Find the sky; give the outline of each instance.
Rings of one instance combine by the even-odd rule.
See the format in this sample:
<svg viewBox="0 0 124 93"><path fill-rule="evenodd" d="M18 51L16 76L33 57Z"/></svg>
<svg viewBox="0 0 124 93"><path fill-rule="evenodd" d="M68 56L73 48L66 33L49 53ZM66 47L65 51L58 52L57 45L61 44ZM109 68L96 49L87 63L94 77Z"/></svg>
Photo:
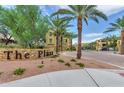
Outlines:
<svg viewBox="0 0 124 93"><path fill-rule="evenodd" d="M107 37L105 36L115 35L119 36L120 35L119 31L114 32L110 33L103 33L106 29L107 28L111 26L108 24L115 22L116 22L117 19L122 17L124 14L124 6L118 5L98 5L97 8L108 16L108 21L104 21L103 19L99 19L100 23L99 21L99 24L95 23L94 21L90 20L88 22L89 25L88 26L84 23L83 22L82 38L82 42L88 43L91 42L95 41L102 38ZM69 7L67 6L59 6L45 5L46 6L42 6L42 9L45 14L49 15L61 8L62 9L66 9ZM70 23L74 26L70 28L69 31L71 31L77 33L77 26L76 28L77 23L76 20L75 20ZM77 38L73 40L73 43L77 43Z"/></svg>

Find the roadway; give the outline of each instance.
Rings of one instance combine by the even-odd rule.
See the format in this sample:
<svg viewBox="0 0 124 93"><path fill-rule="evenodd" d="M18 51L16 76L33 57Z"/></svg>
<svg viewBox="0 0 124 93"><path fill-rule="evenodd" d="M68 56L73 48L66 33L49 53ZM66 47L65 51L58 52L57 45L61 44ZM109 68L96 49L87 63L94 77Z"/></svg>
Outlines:
<svg viewBox="0 0 124 93"><path fill-rule="evenodd" d="M82 51L82 58L86 58L91 59L98 60L98 61L110 64L123 68L124 68L124 55L116 54L112 53L114 52L101 51L97 52L98 51ZM76 52L65 52L64 54L67 56L77 57L76 56Z"/></svg>

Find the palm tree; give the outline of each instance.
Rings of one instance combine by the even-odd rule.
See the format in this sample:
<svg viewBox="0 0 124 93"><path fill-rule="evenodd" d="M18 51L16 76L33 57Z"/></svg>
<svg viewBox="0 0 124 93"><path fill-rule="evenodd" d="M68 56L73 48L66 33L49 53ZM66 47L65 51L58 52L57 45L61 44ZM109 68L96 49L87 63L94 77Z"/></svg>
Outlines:
<svg viewBox="0 0 124 93"><path fill-rule="evenodd" d="M62 21L59 17L58 15L54 17L51 17L51 28L54 32L55 30L54 34L56 37L56 54L58 54L59 50L59 31L60 29L59 28L62 22Z"/></svg>
<svg viewBox="0 0 124 93"><path fill-rule="evenodd" d="M61 35L62 37L62 34L67 30L65 29L71 25L68 25L69 22L65 20L68 18L64 17L60 18L58 14L57 16L53 16L55 17L51 16L51 26L52 26L51 28L54 32L55 37L56 35L56 52L58 55L60 42L58 41L62 40L60 38ZM63 41L61 41L61 42L62 42Z"/></svg>
<svg viewBox="0 0 124 93"><path fill-rule="evenodd" d="M98 23L99 23L98 17L105 19L103 20L107 20L107 19L106 15L97 9L95 8L98 6L94 5L69 5L69 8L71 9L61 9L56 12L52 14L53 16L57 14L62 14L63 15L64 13L66 17L66 14L69 18L70 16L70 19L75 19L76 17L77 21L78 35L78 45L77 54L77 58L80 59L81 57L81 47L82 33L82 24L83 26L82 21L85 21L88 26L88 20L91 19Z"/></svg>
<svg viewBox="0 0 124 93"><path fill-rule="evenodd" d="M104 33L115 31L121 31L121 48L120 46L121 50L120 48L120 54L124 54L124 15L122 18L118 18L116 22L114 23L110 23L111 27L107 28L107 29Z"/></svg>
<svg viewBox="0 0 124 93"><path fill-rule="evenodd" d="M73 26L68 24L70 23L66 21L64 22L63 23L63 24L60 29L61 29L59 33L60 35L60 43L61 51L63 51L63 37L67 37L67 33L69 33L67 31L69 27L71 27ZM70 38L69 36L68 38Z"/></svg>
<svg viewBox="0 0 124 93"><path fill-rule="evenodd" d="M66 30L67 29L64 29L59 32L60 36L60 43L61 51L63 51L63 37L65 36Z"/></svg>

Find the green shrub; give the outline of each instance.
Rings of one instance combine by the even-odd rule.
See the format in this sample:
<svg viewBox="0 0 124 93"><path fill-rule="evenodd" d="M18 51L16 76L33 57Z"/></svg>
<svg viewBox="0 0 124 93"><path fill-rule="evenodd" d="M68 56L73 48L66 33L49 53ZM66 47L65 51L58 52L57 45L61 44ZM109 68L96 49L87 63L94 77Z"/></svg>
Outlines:
<svg viewBox="0 0 124 93"><path fill-rule="evenodd" d="M67 63L64 65L70 67L72 65L69 63Z"/></svg>
<svg viewBox="0 0 124 93"><path fill-rule="evenodd" d="M74 59L72 59L69 61L76 62L76 60Z"/></svg>
<svg viewBox="0 0 124 93"><path fill-rule="evenodd" d="M66 48L66 51L76 51L76 47L74 46L70 47L72 48Z"/></svg>
<svg viewBox="0 0 124 93"><path fill-rule="evenodd" d="M18 68L14 71L14 75L20 75L24 74L24 73L26 69L22 68Z"/></svg>
<svg viewBox="0 0 124 93"><path fill-rule="evenodd" d="M38 68L43 68L45 66L43 65L38 65Z"/></svg>
<svg viewBox="0 0 124 93"><path fill-rule="evenodd" d="M64 60L60 59L58 59L58 62L63 63L64 63Z"/></svg>
<svg viewBox="0 0 124 93"><path fill-rule="evenodd" d="M69 49L72 51L76 51L76 48L77 47L73 46Z"/></svg>
<svg viewBox="0 0 124 93"><path fill-rule="evenodd" d="M70 51L70 48L67 48L66 51Z"/></svg>
<svg viewBox="0 0 124 93"><path fill-rule="evenodd" d="M0 48L23 48L23 47L16 44L10 44L6 45L4 44L0 44Z"/></svg>
<svg viewBox="0 0 124 93"><path fill-rule="evenodd" d="M75 64L83 68L85 65L82 63L77 63Z"/></svg>

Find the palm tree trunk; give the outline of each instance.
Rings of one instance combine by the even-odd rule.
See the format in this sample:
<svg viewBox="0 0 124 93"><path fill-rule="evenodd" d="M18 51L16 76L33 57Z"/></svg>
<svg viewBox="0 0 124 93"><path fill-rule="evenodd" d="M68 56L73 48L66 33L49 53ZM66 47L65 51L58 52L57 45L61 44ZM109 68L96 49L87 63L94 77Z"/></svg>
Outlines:
<svg viewBox="0 0 124 93"><path fill-rule="evenodd" d="M80 59L81 57L81 46L82 34L82 17L80 16L79 15L77 21L78 25L77 23L78 31L78 42L77 55L77 59Z"/></svg>
<svg viewBox="0 0 124 93"><path fill-rule="evenodd" d="M124 54L124 30L122 30L121 33L121 45L120 50L120 54Z"/></svg>
<svg viewBox="0 0 124 93"><path fill-rule="evenodd" d="M59 35L57 30L56 37L56 54L58 54L59 44Z"/></svg>
<svg viewBox="0 0 124 93"><path fill-rule="evenodd" d="M70 38L70 48L72 52L72 38Z"/></svg>
<svg viewBox="0 0 124 93"><path fill-rule="evenodd" d="M61 36L61 51L63 51L63 36Z"/></svg>

